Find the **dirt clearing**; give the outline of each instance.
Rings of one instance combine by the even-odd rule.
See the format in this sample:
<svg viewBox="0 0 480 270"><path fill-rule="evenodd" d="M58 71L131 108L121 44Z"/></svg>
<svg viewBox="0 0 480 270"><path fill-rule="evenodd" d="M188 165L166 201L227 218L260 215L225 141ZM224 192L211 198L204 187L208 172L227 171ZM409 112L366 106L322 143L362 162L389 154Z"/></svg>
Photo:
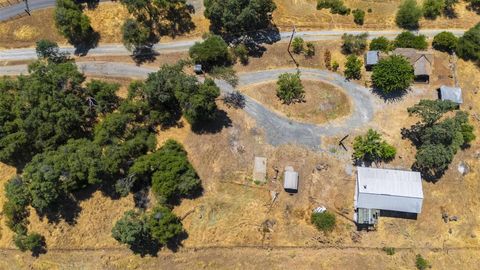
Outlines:
<svg viewBox="0 0 480 270"><path fill-rule="evenodd" d="M319 124L348 115L350 112L350 102L346 94L340 89L330 84L318 81L302 80L305 90L305 102L299 102L288 105L282 103L276 95L277 82L272 82L254 85L239 90L270 108L292 119L304 122Z"/></svg>

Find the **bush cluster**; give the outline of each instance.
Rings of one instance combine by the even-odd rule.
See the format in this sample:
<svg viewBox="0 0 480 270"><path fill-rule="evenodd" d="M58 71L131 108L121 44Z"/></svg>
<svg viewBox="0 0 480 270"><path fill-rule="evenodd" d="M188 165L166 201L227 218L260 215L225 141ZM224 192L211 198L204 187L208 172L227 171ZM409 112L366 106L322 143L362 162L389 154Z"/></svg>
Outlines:
<svg viewBox="0 0 480 270"><path fill-rule="evenodd" d="M280 75L277 84L277 96L283 103L288 104L294 103L296 102L300 102L304 100L304 88L301 81L300 76L300 72L296 73L285 73Z"/></svg>
<svg viewBox="0 0 480 270"><path fill-rule="evenodd" d="M425 35L416 35L409 31L404 31L395 38L394 42L394 46L397 48L413 48L419 50L426 50L428 47L428 43Z"/></svg>
<svg viewBox="0 0 480 270"><path fill-rule="evenodd" d="M311 221L315 226L318 230L325 232L329 232L333 231L334 228L336 223L336 218L334 214L328 211L324 211L326 212L318 213L312 213L311 217Z"/></svg>
<svg viewBox="0 0 480 270"><path fill-rule="evenodd" d="M413 126L408 130L403 131L404 135L413 141L417 147L416 160L413 167L420 171L425 179L435 181L445 172L458 150L468 145L475 139L474 128L469 122L467 113L462 111L456 111L453 117L442 117L448 112L458 110L458 105L450 101L436 100L421 100L418 104L408 109L409 114L419 117L421 121Z"/></svg>
<svg viewBox="0 0 480 270"><path fill-rule="evenodd" d="M343 1L341 0L318 0L317 4L317 8L318 10L325 9L330 9L331 14L349 15L351 11L351 9L345 6Z"/></svg>
<svg viewBox="0 0 480 270"><path fill-rule="evenodd" d="M371 162L388 161L393 159L396 154L396 150L393 146L388 144L385 140L382 139L381 135L377 132L371 129L369 129L367 133L363 136L359 136L355 137L353 146L354 150L353 157L356 162L364 162L362 161Z"/></svg>

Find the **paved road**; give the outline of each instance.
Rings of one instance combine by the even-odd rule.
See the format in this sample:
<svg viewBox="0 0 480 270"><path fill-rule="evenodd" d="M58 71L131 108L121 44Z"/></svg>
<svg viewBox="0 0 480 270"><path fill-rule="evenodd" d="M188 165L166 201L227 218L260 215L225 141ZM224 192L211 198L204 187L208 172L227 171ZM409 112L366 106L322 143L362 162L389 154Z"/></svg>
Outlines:
<svg viewBox="0 0 480 270"><path fill-rule="evenodd" d="M351 98L353 107L351 115L336 121L322 125L309 124L291 120L267 108L250 97L246 96L246 105L244 109L250 116L256 120L258 126L264 129L268 143L273 145L290 144L288 143L300 144L314 150L320 150L321 136L343 136L355 129L363 126L371 120L377 107L376 102L377 98L373 96L369 90L353 82L346 81L344 77L328 71L311 69L301 69L302 78L325 81L343 89ZM79 69L88 75L96 75L116 77L127 77L144 78L156 69L147 67L139 67L131 64L104 62L78 62ZM239 87L246 86L252 84L276 80L281 73L288 72L295 72L295 69L277 69L272 70L244 73L239 74ZM0 75L15 75L28 73L26 64L16 66L6 66L0 67ZM217 80L217 84L225 94L234 90L226 81Z"/></svg>
<svg viewBox="0 0 480 270"><path fill-rule="evenodd" d="M295 36L302 37L308 41L339 40L344 33L353 34L359 34L363 31L322 30L324 31L307 31L297 32ZM6 61L29 60L36 59L35 48L22 48L20 49L14 49L0 50L0 61ZM96 48L89 50L88 55L91 56L114 56L129 55L131 54L122 44L102 44ZM194 39L192 40L180 41L164 43L159 43L154 46L154 50L160 53L165 53L183 51L187 51L195 42L201 39ZM388 38L393 38L401 32L396 30L390 30L386 31L369 31L369 38L374 38L380 36L385 36ZM444 30L436 29L419 30L419 33L427 36L428 37L432 37ZM280 32L280 42L288 42L292 32ZM66 46L61 48L62 51L74 54L75 48ZM448 30L459 36L463 34L465 30L460 30Z"/></svg>

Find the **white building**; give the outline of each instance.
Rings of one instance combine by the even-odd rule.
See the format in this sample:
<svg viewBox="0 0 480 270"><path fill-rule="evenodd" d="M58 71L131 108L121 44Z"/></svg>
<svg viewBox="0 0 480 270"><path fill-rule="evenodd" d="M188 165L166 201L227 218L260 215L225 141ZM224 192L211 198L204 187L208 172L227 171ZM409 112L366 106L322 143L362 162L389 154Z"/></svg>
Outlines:
<svg viewBox="0 0 480 270"><path fill-rule="evenodd" d="M298 172L295 172L293 168L294 167L288 166L286 168L285 166L284 181L284 189L288 192L292 193L296 193L298 191L298 187L299 177Z"/></svg>
<svg viewBox="0 0 480 270"><path fill-rule="evenodd" d="M421 176L419 172L397 170L368 168L362 167L357 167L357 178L354 202L354 206L357 213L355 217L358 224L367 224L371 225L375 224L381 209L382 210L417 214L421 212L423 201L423 193Z"/></svg>
<svg viewBox="0 0 480 270"><path fill-rule="evenodd" d="M443 85L440 88L440 96L441 100L449 100L460 105L461 104L463 103L462 94L462 89L458 87L450 87Z"/></svg>

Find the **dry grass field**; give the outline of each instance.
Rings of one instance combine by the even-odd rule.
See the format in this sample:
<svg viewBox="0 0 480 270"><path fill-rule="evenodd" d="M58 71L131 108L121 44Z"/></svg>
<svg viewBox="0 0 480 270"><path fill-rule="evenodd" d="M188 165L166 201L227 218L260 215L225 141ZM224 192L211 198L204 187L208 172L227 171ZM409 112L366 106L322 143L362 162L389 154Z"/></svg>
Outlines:
<svg viewBox="0 0 480 270"><path fill-rule="evenodd" d="M320 124L340 118L350 113L350 101L343 91L332 85L320 82L304 80L302 83L305 88L305 95L304 102L299 102L288 105L282 103L276 95L276 90L277 86L275 82L265 83L247 87L239 90L272 109L290 118L304 122Z"/></svg>
<svg viewBox="0 0 480 270"><path fill-rule="evenodd" d="M173 210L181 218L188 235L179 252L161 251L157 257L141 258L113 240L110 235L110 229L123 212L133 207L133 200L131 196L118 200L113 200L98 191L88 190L76 195L81 209L73 225L63 221L53 224L41 219L31 210L30 228L45 235L49 252L37 259L6 248L13 248L11 233L0 219L0 269L61 269L67 266L74 269L155 269L160 262L166 269L200 268L209 269L253 269L259 267L281 269L301 265L306 268L377 269L413 269L415 254L420 253L432 263L434 269L468 269L480 263L477 254L480 247L480 197L479 193L480 161L480 140L476 140L470 148L458 153L446 174L437 184L423 182L425 197L423 211L416 220L410 220L382 217L377 232L357 232L351 220L355 174L350 160L353 137L372 126L384 135L386 140L398 149L397 159L381 166L393 168L409 168L413 162L415 149L408 140L401 140L400 129L415 123L416 119L408 116L406 109L423 98L436 98L435 88L441 84L453 84L449 75L449 57L436 51L432 85L414 85L413 90L400 100L384 103L369 125L351 134L346 143L348 152L337 148L338 138L324 138L322 149L332 149L324 154L293 145L274 147L266 143L262 131L251 118L242 111L225 107L219 102L220 109L226 112L232 124L215 134L194 134L185 122L183 126L159 132L158 139L160 144L168 138L176 139L185 145L191 161L199 173L205 190L203 196L193 200L185 200ZM472 115L479 115L480 97L478 93L480 69L471 63L458 61L458 80L464 91L464 109L470 112L476 131L480 130L480 122ZM262 59L252 59L248 66L236 65L239 71L291 66L292 62L283 56L284 44L277 44L269 47ZM320 233L308 222L311 209L323 204L336 213L338 224L331 234ZM274 179L274 167L282 168L291 164L300 174L300 192L292 196L282 191L282 182ZM250 180L255 155L268 157L268 184L258 186ZM323 67L323 49L338 50L339 43L331 42L322 47L317 43L317 56L313 59L300 59L303 67ZM1 165L0 190L3 195L3 183L16 172L13 168ZM442 210L459 217L458 221L445 223L441 218ZM461 160L470 166L470 172L464 177L456 170ZM149 65L158 66L173 59L173 55L169 58L162 56ZM386 246L397 247L396 255L389 256L380 249ZM122 79L120 95L125 95L128 79ZM281 193L273 204L270 191ZM323 84L311 82L312 86L323 88ZM321 165L326 169L318 171L316 165ZM3 202L0 195L0 207Z"/></svg>
<svg viewBox="0 0 480 270"><path fill-rule="evenodd" d="M419 253L432 263L432 269L477 269L480 262L480 148L480 68L472 63L459 60L457 64L457 77L465 102L461 108L469 113L478 137L469 148L459 152L446 173L437 183L423 182L424 202L422 212L416 220L381 217L377 232L357 231L352 221L355 172L351 159L353 138L371 127L379 131L398 151L396 159L380 167L409 169L414 161L415 147L407 140L402 139L400 130L415 123L417 119L408 116L406 109L422 99L436 99L436 88L442 84L453 85L450 68L450 57L444 53L435 52L434 76L430 85L414 85L408 93L398 100L382 102L371 123L351 133L346 141L347 151L338 147L338 138L324 137L322 143L323 152L314 152L297 145L272 146L266 143L263 130L244 111L226 107L218 100L219 109L226 113L228 125L216 133L199 134L192 132L185 120L178 127L158 131L157 141L160 145L170 137L183 143L202 181L205 193L197 199L186 199L173 210L181 218L188 235L179 251L162 250L157 257L139 257L111 237L111 228L124 212L134 207L133 195L115 200L93 189L74 194L78 201L77 217L71 223L63 220L53 223L41 218L31 208L29 229L43 234L46 238L48 252L36 258L16 250L12 242L13 234L5 225L4 218L0 212L0 269L179 269L414 269L415 255ZM307 103L287 108L275 102L273 82L240 90L289 117L317 123L327 120L329 114L324 111L317 116L309 114L319 103L333 105L345 104L349 99L340 91L323 82L306 81ZM274 16L275 22L286 30L293 21L303 29L342 27L353 28L352 17L333 17L325 11L314 11L314 0L275 0L279 7ZM51 18L52 9L34 12L38 15L0 24L0 47L32 46L35 39L47 37L64 44L65 40L57 35ZM118 4L102 4L95 10L86 11L102 37L102 42L118 42L118 27L126 14ZM286 43L268 45L262 58L251 58L248 65L235 64L237 73L295 66L286 52ZM368 28L393 27L393 9L399 1L347 1L349 7L373 6L373 12L367 15ZM339 53L340 41L315 42L316 53L314 57L295 56L301 67L325 69L323 56L326 49L332 51L332 59L340 63L341 74L345 57ZM333 232L326 234L318 232L310 223L310 212L319 205L324 205L336 214L337 224ZM283 191L281 177L275 177L274 167L281 168L292 165L300 174L300 192L291 196ZM267 183L259 186L251 180L254 156L267 156ZM16 169L0 163L0 210L4 202L4 184L16 173ZM157 67L187 57L187 52L160 55L146 66ZM469 12L459 13L458 24L473 25L480 16L472 17ZM84 60L132 62L130 57L97 57L85 56ZM118 96L125 97L130 78L107 79L121 84ZM441 18L438 25L423 20L422 25L433 28L458 27ZM469 165L469 174L461 175L456 168L461 161ZM459 220L445 223L442 219L442 211L457 216ZM396 255L388 256L381 248L389 246L396 247ZM348 108L342 106L336 116L347 115ZM364 71L361 84L369 84L368 74ZM197 28L192 35L199 35L208 25ZM280 193L278 199L272 202L271 191ZM312 14L304 11L313 8ZM206 22L200 16L194 18Z"/></svg>
<svg viewBox="0 0 480 270"><path fill-rule="evenodd" d="M395 24L395 13L402 0L387 0L383 1L373 0L344 0L345 5L353 10L357 8L366 11L364 26L355 25L353 21L353 15L345 16L330 14L329 10L316 10L316 0L274 0L277 5L277 9L274 13L274 21L280 29L287 31L291 29L293 25L303 30L322 29L350 29L381 30L397 28ZM466 10L466 4L463 1L456 6L457 18L453 19L449 19L442 17L434 21L422 19L420 24L422 28L432 28L436 29L447 28L468 28L480 21L480 17L473 12ZM366 12L370 7L371 13ZM423 1L417 1L420 5Z"/></svg>
<svg viewBox="0 0 480 270"><path fill-rule="evenodd" d="M344 4L352 9L358 8L366 10L371 7L372 13L366 13L365 23L362 27L354 24L352 15L347 16L333 15L327 10L316 10L316 0L275 0L277 8L273 15L273 21L281 31L291 31L293 24L298 30L329 29L348 29L381 30L397 28L394 21L397 8L401 0L378 1L374 0L346 0ZM32 12L32 16L26 16L6 22L0 22L0 48L12 48L33 46L35 41L42 38L50 39L62 44L67 44L65 39L57 33L53 19L53 8L49 8ZM123 20L129 16L125 8L117 3L102 3L97 8L85 11L91 20L93 28L100 33L100 43L121 43L121 27ZM469 28L480 21L480 17L473 12L467 10L465 1L456 5L457 18L451 19L441 17L433 21L424 19L420 22L421 28L446 29L461 28ZM192 31L175 39L196 38L200 37L203 33L208 32L209 22L203 15L203 10L199 9L191 18L197 27ZM172 41L171 37L163 37L161 41Z"/></svg>

